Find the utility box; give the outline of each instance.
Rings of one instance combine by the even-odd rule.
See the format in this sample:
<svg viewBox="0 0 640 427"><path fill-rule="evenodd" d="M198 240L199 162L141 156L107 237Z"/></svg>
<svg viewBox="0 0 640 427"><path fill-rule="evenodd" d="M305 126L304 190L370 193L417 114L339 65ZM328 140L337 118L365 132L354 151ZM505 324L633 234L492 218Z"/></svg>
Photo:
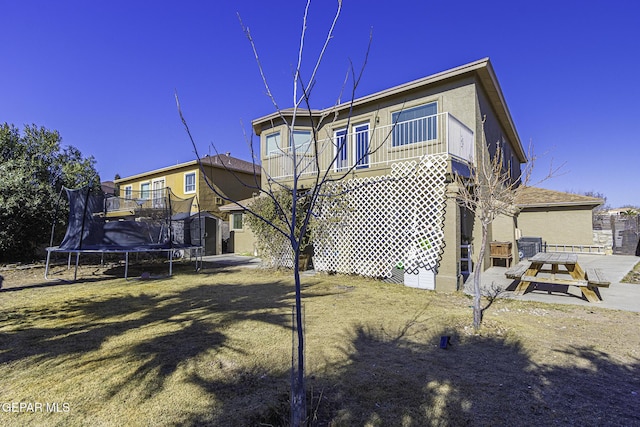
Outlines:
<svg viewBox="0 0 640 427"><path fill-rule="evenodd" d="M542 247L543 243L541 237L523 237L517 240L519 259L528 259L536 255L537 253L542 252Z"/></svg>
<svg viewBox="0 0 640 427"><path fill-rule="evenodd" d="M432 270L430 270L423 268L419 268L417 274L404 273L404 282L405 286L423 289L435 290L436 273Z"/></svg>

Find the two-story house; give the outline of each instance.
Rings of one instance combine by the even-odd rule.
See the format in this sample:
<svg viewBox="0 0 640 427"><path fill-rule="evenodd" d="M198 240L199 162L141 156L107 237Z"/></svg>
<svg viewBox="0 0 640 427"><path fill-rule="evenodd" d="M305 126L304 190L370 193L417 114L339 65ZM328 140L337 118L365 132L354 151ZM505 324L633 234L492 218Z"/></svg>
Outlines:
<svg viewBox="0 0 640 427"><path fill-rule="evenodd" d="M227 202L224 198L239 200L250 197L260 182L260 168L247 161L236 158L227 153L202 158L200 162L196 160L145 172L115 180L114 182L120 197L144 200L156 200L156 195L159 204L164 199L160 198L167 186L176 197L185 199L195 196L191 211L201 217L203 235L201 236L206 255L223 253L223 243L229 236L227 219L228 213L219 209ZM208 186L207 181L216 188L218 195Z"/></svg>
<svg viewBox="0 0 640 427"><path fill-rule="evenodd" d="M503 153L505 165L518 180L521 166L527 159L501 89L489 59L484 59L435 74L322 110L298 110L293 124L293 110L270 114L252 121L254 132L260 136L263 186L272 180L291 185L295 163L301 189L307 188L318 171L328 171L330 177L339 177L348 171L348 175L323 191L337 196L324 199L319 216L328 219L322 235L315 236L313 262L316 270L358 274L375 277L391 277L398 268L405 271L405 283L416 282L410 277L426 274L428 280L419 282L417 286L442 290L457 290L461 283L461 245L480 241L480 228L473 217L456 198L455 175L469 176L469 170L482 158L489 158L499 146ZM500 220L490 232L489 239L515 241L515 220Z"/></svg>

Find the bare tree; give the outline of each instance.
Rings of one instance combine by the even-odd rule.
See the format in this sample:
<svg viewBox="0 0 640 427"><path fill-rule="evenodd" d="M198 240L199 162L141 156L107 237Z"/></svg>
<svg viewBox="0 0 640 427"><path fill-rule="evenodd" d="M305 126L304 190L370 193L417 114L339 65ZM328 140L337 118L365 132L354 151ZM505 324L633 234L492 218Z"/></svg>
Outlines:
<svg viewBox="0 0 640 427"><path fill-rule="evenodd" d="M482 291L481 286L482 264L486 253L489 228L495 219L502 215L517 215L516 200L520 192L530 184L535 158L530 147L528 155L528 162L518 176L512 176L512 165L504 158L504 148L497 142L495 148L495 153L492 157L488 152L483 119L482 142L481 156L476 166L472 167L469 179L458 175L457 180L458 192L456 196L463 206L473 212L481 227L481 241L480 248L477 254L476 267L473 274L473 325L476 330L480 327L484 310L481 304ZM549 172L544 178L536 183L544 181L557 174L560 168L554 168L552 163Z"/></svg>
<svg viewBox="0 0 640 427"><path fill-rule="evenodd" d="M242 183L251 188L263 198L271 202L272 209L269 216L249 203L242 207L247 214L251 215L280 235L290 248L295 286L294 324L295 328L294 350L292 356L291 405L291 425L302 426L307 422L305 376L305 351L301 280L299 270L300 254L305 245L314 210L321 199L327 195L322 193L325 184L342 180L352 172L361 159L355 159L352 166L335 173L338 156L347 143L346 137L339 140L320 138L320 128L337 118L337 109L319 118L314 115L311 105L311 96L316 80L316 76L330 41L333 37L334 29L341 12L342 0L337 0L337 8L321 49L308 76L304 80L302 67L310 1L308 0L305 7L297 58L292 77L293 108L282 110L271 90L250 31L239 18L242 29L250 43L266 93L273 105L279 125L284 124L289 130L288 151L279 146L277 154L285 158L291 178L285 181L271 178L269 171L259 164L259 141L257 151L251 138L247 138L254 166L254 180L252 184ZM346 105L339 102L350 76L352 80L350 99L352 103L369 54L368 46L362 67L357 73L351 63L334 107ZM298 147L293 139L295 125L304 119L313 124L310 143L304 147ZM180 117L204 172L201 159L176 94L176 102ZM221 193L203 172L206 184L217 196L229 202L238 202ZM327 149L334 150L336 154L327 164L320 164L320 152ZM372 146L363 157L376 151L385 143L388 136L376 147ZM300 180L305 175L305 189L301 191ZM350 121L351 106L347 101ZM257 174L261 171L262 179ZM218 150L213 146L216 155Z"/></svg>

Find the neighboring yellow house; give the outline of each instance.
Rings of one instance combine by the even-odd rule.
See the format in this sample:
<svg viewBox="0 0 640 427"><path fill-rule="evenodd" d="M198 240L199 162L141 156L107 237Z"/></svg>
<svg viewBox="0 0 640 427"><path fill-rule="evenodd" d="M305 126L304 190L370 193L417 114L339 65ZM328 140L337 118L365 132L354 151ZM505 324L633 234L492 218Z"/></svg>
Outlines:
<svg viewBox="0 0 640 427"><path fill-rule="evenodd" d="M200 162L196 160L141 173L132 176L116 179L114 183L121 197L136 199L154 199L155 194L162 194L161 190L168 186L175 196L186 199L195 196L191 211L195 215L200 209L202 220L205 224L202 228L204 232L202 236L206 255L222 253L229 234L227 223L228 214L220 209L227 202L226 198L237 201L251 196L255 191L256 183L261 183L260 170L251 163L226 154L203 157ZM209 188L207 181L216 188L221 197Z"/></svg>
<svg viewBox="0 0 640 427"><path fill-rule="evenodd" d="M470 166L494 153L498 143L504 154L506 167L510 167L512 176L519 177L520 167L527 159L489 58L477 61L319 111L299 110L294 125L292 110L283 111L287 124L279 113L275 113L253 120L253 131L260 136L264 187L270 179L291 184L294 161L300 174L299 189L308 188L318 168L336 179L349 170L348 176L326 190L345 195L345 205L325 203L320 216L338 218L323 237L314 241L314 265L317 270L358 274L376 277L390 277L398 267L404 269L405 283L411 286L450 291L460 289L462 281L461 270L462 244L480 241L480 228L471 214L456 199L457 188L452 178L454 174L468 176ZM515 256L515 225L512 221L500 224L500 234L513 242ZM312 136L312 128L317 130L317 143Z"/></svg>

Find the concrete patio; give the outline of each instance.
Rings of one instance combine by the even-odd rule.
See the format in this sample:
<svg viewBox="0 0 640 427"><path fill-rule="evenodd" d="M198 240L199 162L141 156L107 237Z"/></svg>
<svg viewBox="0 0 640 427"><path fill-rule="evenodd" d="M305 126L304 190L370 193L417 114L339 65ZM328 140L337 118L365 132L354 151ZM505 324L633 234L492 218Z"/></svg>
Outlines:
<svg viewBox="0 0 640 427"><path fill-rule="evenodd" d="M529 301L535 301L551 303L583 305L629 311L640 312L640 284L629 284L620 282L627 273L640 261L640 257L620 255L578 255L578 263L584 268L598 268L604 271L612 284L607 288L603 287L599 289L603 301L593 304L583 299L578 288L574 286L564 287L556 287L552 293L545 290L534 290L520 296L515 296L513 291L517 282L505 276L506 267L492 267L482 273L482 289L489 292L494 286L506 290L499 296ZM470 294L473 276L469 276L464 286L464 291Z"/></svg>

